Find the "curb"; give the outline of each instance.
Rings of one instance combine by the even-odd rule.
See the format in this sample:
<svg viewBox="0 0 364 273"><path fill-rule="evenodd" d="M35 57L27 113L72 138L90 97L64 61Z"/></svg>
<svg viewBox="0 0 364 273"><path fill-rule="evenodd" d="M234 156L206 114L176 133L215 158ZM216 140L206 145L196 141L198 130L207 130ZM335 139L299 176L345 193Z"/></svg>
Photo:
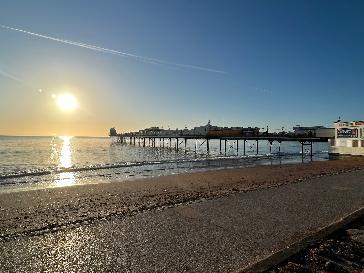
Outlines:
<svg viewBox="0 0 364 273"><path fill-rule="evenodd" d="M287 247L276 252L266 258L235 272L240 273L256 273L263 272L283 262L292 256L296 254L302 250L315 244L318 240L322 239L339 230L344 228L349 225L356 220L364 216L364 206L346 216L326 226L298 241L287 246Z"/></svg>

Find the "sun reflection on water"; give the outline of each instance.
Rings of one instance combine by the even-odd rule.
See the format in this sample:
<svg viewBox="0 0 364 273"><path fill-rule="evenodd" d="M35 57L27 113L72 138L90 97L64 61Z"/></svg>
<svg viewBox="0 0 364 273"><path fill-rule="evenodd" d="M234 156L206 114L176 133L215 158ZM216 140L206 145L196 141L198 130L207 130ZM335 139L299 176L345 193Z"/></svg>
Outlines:
<svg viewBox="0 0 364 273"><path fill-rule="evenodd" d="M72 155L71 142L72 136L60 136L59 138L63 140L63 144L59 160L59 165L57 165L61 168L68 168L72 166ZM75 183L75 177L73 172L62 172L57 175L55 182L57 187L69 186Z"/></svg>

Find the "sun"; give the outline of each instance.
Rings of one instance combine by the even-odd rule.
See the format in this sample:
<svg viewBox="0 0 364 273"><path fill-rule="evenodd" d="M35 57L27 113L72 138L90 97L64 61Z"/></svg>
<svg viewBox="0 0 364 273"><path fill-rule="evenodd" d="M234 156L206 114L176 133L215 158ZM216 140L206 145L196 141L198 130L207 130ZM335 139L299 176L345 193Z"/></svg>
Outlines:
<svg viewBox="0 0 364 273"><path fill-rule="evenodd" d="M68 112L70 112L78 108L79 106L78 102L76 97L70 94L64 94L57 96L57 104L59 108L63 111Z"/></svg>

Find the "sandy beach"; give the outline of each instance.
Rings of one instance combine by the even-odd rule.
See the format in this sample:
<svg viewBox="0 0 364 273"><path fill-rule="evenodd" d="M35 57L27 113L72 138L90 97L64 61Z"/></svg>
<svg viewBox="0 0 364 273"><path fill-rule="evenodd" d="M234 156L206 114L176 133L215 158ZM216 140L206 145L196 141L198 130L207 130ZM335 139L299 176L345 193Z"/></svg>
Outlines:
<svg viewBox="0 0 364 273"><path fill-rule="evenodd" d="M125 182L105 183L93 185L1 194L2 230L7 233L0 236L0 272L179 272L259 272L250 269L266 269L278 264L298 251L303 246L348 221L363 214L363 185L364 169L360 161L330 161L294 165L266 166L196 173Z"/></svg>
<svg viewBox="0 0 364 273"><path fill-rule="evenodd" d="M194 201L216 198L238 192L257 190L262 188L275 187L285 184L302 182L310 178L333 175L345 172L353 172L364 168L364 160L335 160L333 161L313 162L302 164L271 166L262 166L221 170L169 176L150 178L124 182L116 181L90 185L46 189L23 192L3 193L0 199L0 227L1 239L5 239L10 237L37 234L57 230L74 225L85 224L101 219L117 215L130 215L143 211Z"/></svg>

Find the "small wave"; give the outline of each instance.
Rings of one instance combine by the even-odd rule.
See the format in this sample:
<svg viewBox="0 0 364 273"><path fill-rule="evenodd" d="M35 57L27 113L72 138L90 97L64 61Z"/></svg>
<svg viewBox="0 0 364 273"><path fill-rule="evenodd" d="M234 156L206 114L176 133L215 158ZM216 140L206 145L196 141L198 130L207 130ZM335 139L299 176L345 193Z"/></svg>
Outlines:
<svg viewBox="0 0 364 273"><path fill-rule="evenodd" d="M131 167L148 166L168 164L200 163L205 163L209 164L215 162L221 161L238 160L241 164L245 160L260 160L264 159L301 156L301 152L297 153L291 153L279 152L281 153L261 154L233 155L234 156L220 155L213 156L202 158L190 158L167 160L152 161L130 162L124 162L111 164L109 163L97 165L81 166L75 166L68 168L50 168L41 170L37 169L25 171L21 171L16 173L0 174L0 181L7 179L18 178L30 176L36 176L51 175L68 172L76 172L91 171L102 170ZM170 167L164 168L162 167L157 170L175 169L175 167ZM319 152L315 152L314 154L318 154L325 153L323 150ZM130 171L124 171L125 174L130 173ZM147 169L146 172L151 172L151 169Z"/></svg>

